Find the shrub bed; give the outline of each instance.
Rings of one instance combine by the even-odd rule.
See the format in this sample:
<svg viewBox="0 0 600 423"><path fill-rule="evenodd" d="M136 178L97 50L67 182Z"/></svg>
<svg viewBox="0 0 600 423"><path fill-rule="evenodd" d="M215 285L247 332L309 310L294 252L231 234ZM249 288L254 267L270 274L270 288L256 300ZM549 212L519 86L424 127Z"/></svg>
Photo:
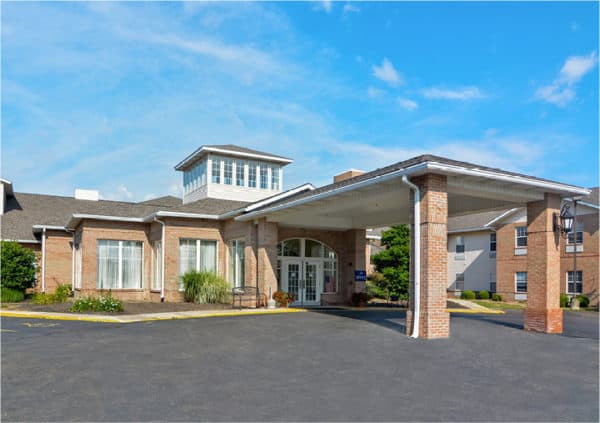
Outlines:
<svg viewBox="0 0 600 423"><path fill-rule="evenodd" d="M71 289L69 285L63 284L58 286L53 294L41 293L35 293L32 298L32 302L35 304L42 305L66 302L68 297L71 295Z"/></svg>
<svg viewBox="0 0 600 423"><path fill-rule="evenodd" d="M6 303L19 302L23 301L25 296L23 291L2 287L1 290L0 300L2 303Z"/></svg>
<svg viewBox="0 0 600 423"><path fill-rule="evenodd" d="M568 295L564 294L560 294L560 307L566 307L568 306L570 301Z"/></svg>
<svg viewBox="0 0 600 423"><path fill-rule="evenodd" d="M494 301L502 301L503 298L502 295L495 293L494 293L491 298Z"/></svg>
<svg viewBox="0 0 600 423"><path fill-rule="evenodd" d="M102 294L97 297L92 297L92 296L80 298L74 301L73 304L68 311L73 312L82 312L86 311L103 312L123 312L123 306L121 301L113 297L110 292L107 294Z"/></svg>
<svg viewBox="0 0 600 423"><path fill-rule="evenodd" d="M587 296L583 295L578 295L576 298L579 300L580 306L581 307L587 308L589 305L590 300L589 299Z"/></svg>
<svg viewBox="0 0 600 423"><path fill-rule="evenodd" d="M225 303L229 291L227 281L212 272L206 272L190 271L183 275L184 293L185 300L189 302L202 303Z"/></svg>

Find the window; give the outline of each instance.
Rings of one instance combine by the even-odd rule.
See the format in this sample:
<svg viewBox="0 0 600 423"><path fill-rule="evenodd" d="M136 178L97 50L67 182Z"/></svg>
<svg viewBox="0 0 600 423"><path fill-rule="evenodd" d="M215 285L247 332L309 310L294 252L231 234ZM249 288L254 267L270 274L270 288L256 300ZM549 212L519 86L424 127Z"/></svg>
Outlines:
<svg viewBox="0 0 600 423"><path fill-rule="evenodd" d="M515 234L516 242L515 246L519 248L523 247L527 247L527 227L525 226L519 226L521 227L516 227Z"/></svg>
<svg viewBox="0 0 600 423"><path fill-rule="evenodd" d="M233 287L243 287L245 279L245 252L244 254L245 246L245 241L234 240L229 243L229 281L231 282Z"/></svg>
<svg viewBox="0 0 600 423"><path fill-rule="evenodd" d="M231 185L233 184L233 163L231 159L225 159L223 160L224 166L224 184Z"/></svg>
<svg viewBox="0 0 600 423"><path fill-rule="evenodd" d="M257 184L257 167L255 163L249 163L248 172L248 185L249 187L256 188Z"/></svg>
<svg viewBox="0 0 600 423"><path fill-rule="evenodd" d="M242 188L245 184L245 162L243 161L236 161L236 185L238 186L242 186Z"/></svg>
<svg viewBox="0 0 600 423"><path fill-rule="evenodd" d="M202 160L202 161L195 165L195 166L184 172L184 193L187 194L193 191L202 186L206 185L206 160Z"/></svg>
<svg viewBox="0 0 600 423"><path fill-rule="evenodd" d="M75 276L74 285L75 289L81 289L82 275L82 250L80 245L76 243L75 248L75 273L74 278Z"/></svg>
<svg viewBox="0 0 600 423"><path fill-rule="evenodd" d="M212 161L212 183L219 184L220 182L220 166L221 160L217 158L213 158Z"/></svg>
<svg viewBox="0 0 600 423"><path fill-rule="evenodd" d="M456 239L455 250L456 256L455 254L455 259L459 260L464 259L465 245L463 236L457 236Z"/></svg>
<svg viewBox="0 0 600 423"><path fill-rule="evenodd" d="M460 291L464 290L464 273L457 273L455 276L455 290L460 290Z"/></svg>
<svg viewBox="0 0 600 423"><path fill-rule="evenodd" d="M268 189L268 167L261 165L260 168L260 188L263 189Z"/></svg>
<svg viewBox="0 0 600 423"><path fill-rule="evenodd" d="M516 272L516 277L515 275L516 283L516 292L519 293L526 293L527 291L527 272Z"/></svg>
<svg viewBox="0 0 600 423"><path fill-rule="evenodd" d="M162 248L161 241L157 241L153 243L152 258L153 269L152 272L152 279L151 290L157 291L161 290L162 284Z"/></svg>
<svg viewBox="0 0 600 423"><path fill-rule="evenodd" d="M576 274L576 280L574 285L573 276L573 271L568 271L567 274L567 293L572 294L578 294L582 293L582 283L583 279L582 275L582 271L577 271Z"/></svg>
<svg viewBox="0 0 600 423"><path fill-rule="evenodd" d="M577 229L575 233L572 232L568 233L567 238L567 243L569 244L573 244L574 242L574 236L577 244L582 244L583 242L583 222L580 222L576 225Z"/></svg>
<svg viewBox="0 0 600 423"><path fill-rule="evenodd" d="M128 241L98 240L97 247L98 264L97 279L97 289L142 289L142 272L143 252L142 242L138 241Z"/></svg>
<svg viewBox="0 0 600 423"><path fill-rule="evenodd" d="M182 276L187 272L191 270L217 272L217 241L210 240L188 239L180 239L179 254L179 273L180 277L179 284L179 288L183 290L183 285Z"/></svg>
<svg viewBox="0 0 600 423"><path fill-rule="evenodd" d="M496 233L491 233L490 236L490 252L496 252Z"/></svg>
<svg viewBox="0 0 600 423"><path fill-rule="evenodd" d="M275 166L274 166L272 167L271 168L271 181L272 181L271 185L273 190L279 190L279 167Z"/></svg>

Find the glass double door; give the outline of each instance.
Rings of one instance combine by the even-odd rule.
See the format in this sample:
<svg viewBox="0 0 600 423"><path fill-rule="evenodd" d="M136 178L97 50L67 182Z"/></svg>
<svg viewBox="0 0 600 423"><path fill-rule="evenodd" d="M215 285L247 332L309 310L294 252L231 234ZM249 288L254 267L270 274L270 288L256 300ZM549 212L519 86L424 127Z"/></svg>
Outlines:
<svg viewBox="0 0 600 423"><path fill-rule="evenodd" d="M322 290L323 274L323 263L319 260L308 260L286 259L282 261L281 276L281 289L289 293L294 299L293 305L320 305L320 294Z"/></svg>

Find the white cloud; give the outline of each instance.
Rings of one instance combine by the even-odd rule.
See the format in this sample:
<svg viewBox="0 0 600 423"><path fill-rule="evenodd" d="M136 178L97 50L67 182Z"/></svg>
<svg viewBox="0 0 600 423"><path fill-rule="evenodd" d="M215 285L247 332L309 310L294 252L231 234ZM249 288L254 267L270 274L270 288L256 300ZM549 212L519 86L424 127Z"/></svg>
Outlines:
<svg viewBox="0 0 600 423"><path fill-rule="evenodd" d="M343 13L346 14L352 13L356 13L360 12L360 9L358 7L351 3L346 3L343 8Z"/></svg>
<svg viewBox="0 0 600 423"><path fill-rule="evenodd" d="M418 104L414 101L409 99L402 98L398 98L397 101L400 106L401 107L406 110L412 111L418 108Z"/></svg>
<svg viewBox="0 0 600 423"><path fill-rule="evenodd" d="M536 90L535 97L540 100L562 107L566 105L576 98L575 85L588 73L596 66L598 60L596 51L595 51L586 56L572 56L567 58L560 71L558 76L551 84L541 87Z"/></svg>
<svg viewBox="0 0 600 423"><path fill-rule="evenodd" d="M478 87L471 86L452 89L445 89L433 87L424 89L421 92L425 98L434 99L456 100L465 101L475 99L483 98L485 96Z"/></svg>
<svg viewBox="0 0 600 423"><path fill-rule="evenodd" d="M124 184L120 184L117 188L115 192L110 193L105 196L102 196L103 199L119 201L133 201L134 195Z"/></svg>
<svg viewBox="0 0 600 423"><path fill-rule="evenodd" d="M321 0L320 2L319 0L317 5L313 7L313 10L322 10L326 12L326 13L330 13L332 9L332 1L330 0Z"/></svg>
<svg viewBox="0 0 600 423"><path fill-rule="evenodd" d="M386 58L384 58L380 67L375 65L372 68L374 76L379 79L393 86L395 86L404 83L401 76L394 67L392 63Z"/></svg>
<svg viewBox="0 0 600 423"><path fill-rule="evenodd" d="M368 96L371 98L378 98L382 97L385 93L383 90L372 87L368 87L367 92Z"/></svg>

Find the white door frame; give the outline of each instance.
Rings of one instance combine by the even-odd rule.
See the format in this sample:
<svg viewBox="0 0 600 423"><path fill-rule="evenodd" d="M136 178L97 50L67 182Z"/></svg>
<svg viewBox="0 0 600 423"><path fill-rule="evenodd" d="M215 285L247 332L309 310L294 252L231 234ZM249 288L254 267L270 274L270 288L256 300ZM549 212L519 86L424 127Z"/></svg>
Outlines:
<svg viewBox="0 0 600 423"><path fill-rule="evenodd" d="M288 279L289 275L289 265L294 264L298 265L299 277L297 293L293 293L295 301L291 304L295 306L312 305L320 305L320 298L322 290L323 280L323 259L317 258L281 257L281 289L287 292L290 292ZM306 268L307 264L316 266L315 300L306 301Z"/></svg>

